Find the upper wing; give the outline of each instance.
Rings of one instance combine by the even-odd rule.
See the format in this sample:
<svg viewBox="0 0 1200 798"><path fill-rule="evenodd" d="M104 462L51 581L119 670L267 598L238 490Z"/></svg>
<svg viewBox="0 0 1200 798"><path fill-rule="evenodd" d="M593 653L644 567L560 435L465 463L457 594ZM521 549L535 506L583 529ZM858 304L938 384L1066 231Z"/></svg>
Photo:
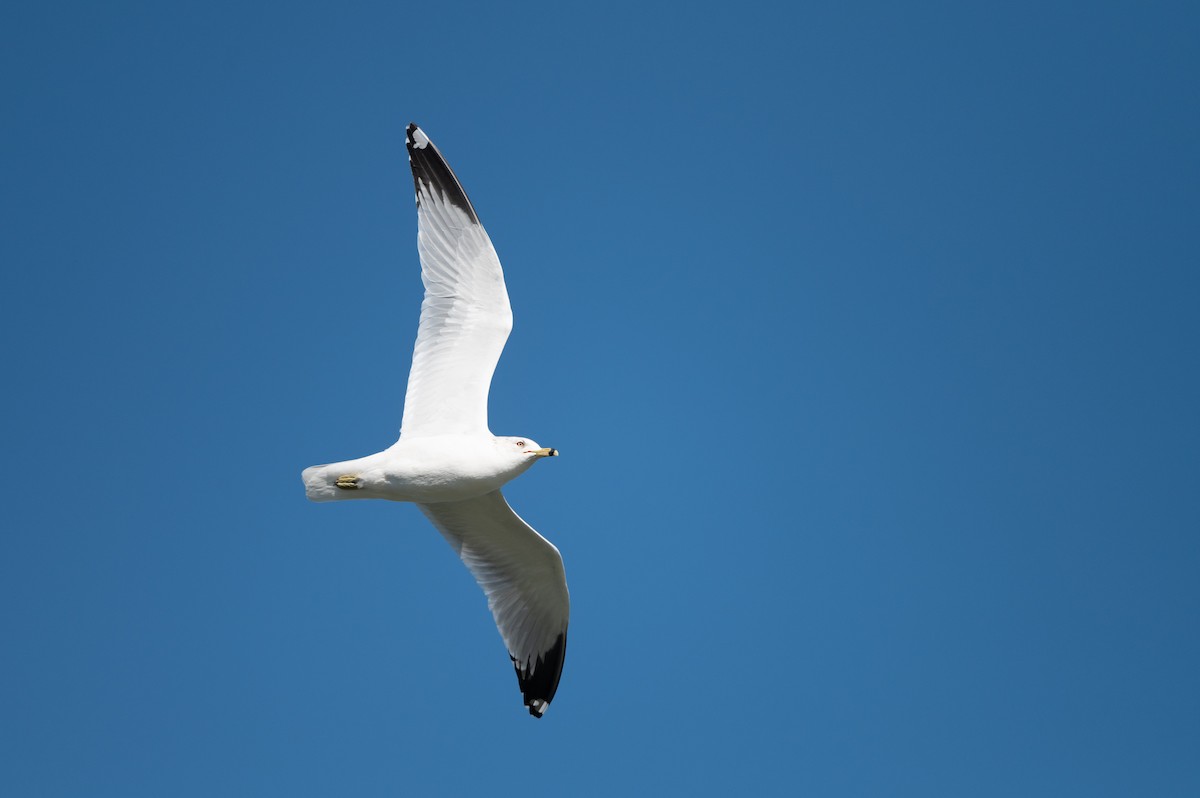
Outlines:
<svg viewBox="0 0 1200 798"><path fill-rule="evenodd" d="M526 704L533 715L540 718L555 695L563 667L569 612L569 598L562 561L558 550L515 514L498 490L480 497L463 501L417 505L460 555L486 594L491 611L512 659Z"/></svg>
<svg viewBox="0 0 1200 798"><path fill-rule="evenodd" d="M414 436L454 434L488 434L487 401L491 378L512 326L512 315L500 263L490 241L462 187L437 148L414 123L407 127L407 148L414 181L418 214L418 245L425 293L404 406L401 435Z"/></svg>

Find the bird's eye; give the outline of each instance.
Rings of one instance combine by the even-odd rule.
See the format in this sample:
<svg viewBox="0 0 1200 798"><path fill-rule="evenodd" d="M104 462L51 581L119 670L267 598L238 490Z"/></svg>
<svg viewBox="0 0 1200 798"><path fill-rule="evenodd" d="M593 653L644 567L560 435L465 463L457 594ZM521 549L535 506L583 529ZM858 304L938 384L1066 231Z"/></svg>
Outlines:
<svg viewBox="0 0 1200 798"><path fill-rule="evenodd" d="M519 440L515 442L518 447L523 447L526 445L524 440Z"/></svg>

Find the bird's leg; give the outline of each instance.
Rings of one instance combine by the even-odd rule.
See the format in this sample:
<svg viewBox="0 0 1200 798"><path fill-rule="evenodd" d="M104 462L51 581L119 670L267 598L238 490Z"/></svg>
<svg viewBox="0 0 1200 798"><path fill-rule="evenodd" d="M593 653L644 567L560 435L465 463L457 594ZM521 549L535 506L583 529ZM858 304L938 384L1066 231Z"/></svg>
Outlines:
<svg viewBox="0 0 1200 798"><path fill-rule="evenodd" d="M338 477L335 484L337 488L349 490L360 488L360 480L358 476L350 474L352 475L343 475Z"/></svg>

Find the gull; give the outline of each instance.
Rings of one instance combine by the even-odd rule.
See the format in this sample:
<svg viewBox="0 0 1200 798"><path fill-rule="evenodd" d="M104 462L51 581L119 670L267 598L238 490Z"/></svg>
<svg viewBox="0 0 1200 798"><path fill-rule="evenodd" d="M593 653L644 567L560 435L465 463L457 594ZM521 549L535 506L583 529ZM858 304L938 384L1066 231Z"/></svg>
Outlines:
<svg viewBox="0 0 1200 798"><path fill-rule="evenodd" d="M569 598L560 551L513 512L499 489L542 459L559 453L526 437L492 436L487 423L487 402L491 379L512 326L512 314L499 258L461 184L433 142L416 124L408 125L406 139L418 210L418 248L425 291L405 399L399 439L387 449L366 457L307 468L302 475L308 499L316 502L369 498L415 503L461 558L482 589L514 666L525 706L540 719L555 696L564 661L569 613Z"/></svg>

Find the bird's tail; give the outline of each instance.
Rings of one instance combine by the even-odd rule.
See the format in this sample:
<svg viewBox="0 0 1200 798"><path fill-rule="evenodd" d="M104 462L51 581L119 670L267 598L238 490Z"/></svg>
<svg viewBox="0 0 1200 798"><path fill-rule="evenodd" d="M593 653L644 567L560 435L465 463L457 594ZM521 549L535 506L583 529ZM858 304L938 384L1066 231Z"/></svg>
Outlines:
<svg viewBox="0 0 1200 798"><path fill-rule="evenodd" d="M329 465L316 465L305 469L302 473L307 498L312 501L317 502L331 501L344 498L349 498L346 491L339 489L336 485L337 475L331 474Z"/></svg>

